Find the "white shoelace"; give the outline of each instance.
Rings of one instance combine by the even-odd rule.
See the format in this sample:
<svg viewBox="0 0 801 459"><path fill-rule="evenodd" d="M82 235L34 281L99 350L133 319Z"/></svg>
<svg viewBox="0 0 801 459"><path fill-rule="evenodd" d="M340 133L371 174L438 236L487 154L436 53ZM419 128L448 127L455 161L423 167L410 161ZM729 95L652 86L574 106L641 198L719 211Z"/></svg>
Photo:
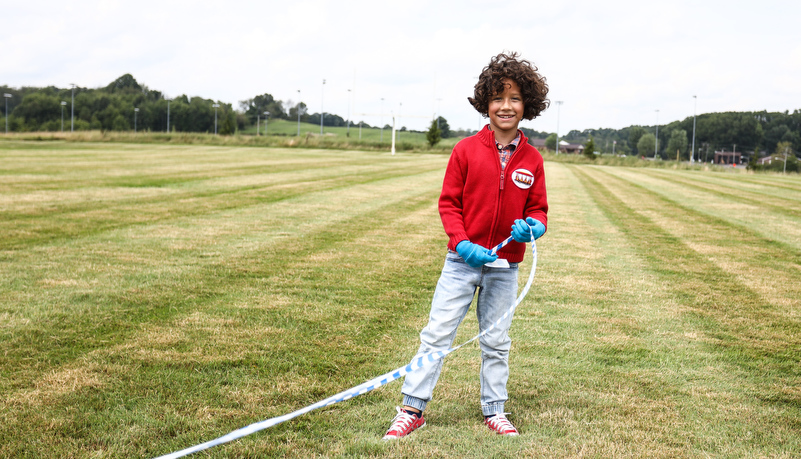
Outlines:
<svg viewBox="0 0 801 459"><path fill-rule="evenodd" d="M415 417L401 410L400 407L395 407L398 413L394 419L392 424L388 432L394 431L398 431L402 433L406 428L414 422Z"/></svg>
<svg viewBox="0 0 801 459"><path fill-rule="evenodd" d="M498 414L488 419L488 423L497 431L503 432L508 431L517 432L517 430L505 416L505 415L510 413L498 413Z"/></svg>

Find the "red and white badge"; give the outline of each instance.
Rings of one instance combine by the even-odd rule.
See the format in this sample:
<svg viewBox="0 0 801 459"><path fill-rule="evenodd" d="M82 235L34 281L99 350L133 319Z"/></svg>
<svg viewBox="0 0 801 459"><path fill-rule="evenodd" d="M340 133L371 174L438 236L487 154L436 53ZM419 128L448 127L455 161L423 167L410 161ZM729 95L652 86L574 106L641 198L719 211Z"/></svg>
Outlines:
<svg viewBox="0 0 801 459"><path fill-rule="evenodd" d="M534 176L529 170L523 169L518 169L513 172L512 177L513 183L518 187L522 189L528 189L533 185L534 181Z"/></svg>

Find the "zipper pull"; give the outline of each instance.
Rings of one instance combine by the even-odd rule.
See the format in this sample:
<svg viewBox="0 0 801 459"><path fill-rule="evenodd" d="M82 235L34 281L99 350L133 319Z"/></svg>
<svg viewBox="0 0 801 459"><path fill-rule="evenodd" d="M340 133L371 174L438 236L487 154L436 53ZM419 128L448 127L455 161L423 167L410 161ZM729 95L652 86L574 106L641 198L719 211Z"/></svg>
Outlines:
<svg viewBox="0 0 801 459"><path fill-rule="evenodd" d="M503 190L504 188L504 173L502 170L500 178L500 190Z"/></svg>

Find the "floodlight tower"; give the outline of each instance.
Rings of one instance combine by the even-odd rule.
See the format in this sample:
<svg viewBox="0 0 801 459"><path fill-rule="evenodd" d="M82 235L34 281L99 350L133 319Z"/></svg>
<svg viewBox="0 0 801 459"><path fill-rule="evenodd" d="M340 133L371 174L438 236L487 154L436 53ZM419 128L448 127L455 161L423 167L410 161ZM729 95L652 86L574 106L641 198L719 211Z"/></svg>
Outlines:
<svg viewBox="0 0 801 459"><path fill-rule="evenodd" d="M217 135L217 109L219 108L219 104L213 104L213 106L215 109L215 115L214 134Z"/></svg>
<svg viewBox="0 0 801 459"><path fill-rule="evenodd" d="M12 97L12 95L7 93L4 94L5 106L5 132L7 135L8 131L8 116L9 118L8 109L8 99Z"/></svg>
<svg viewBox="0 0 801 459"><path fill-rule="evenodd" d="M380 142L383 142L383 124L384 126L383 120L384 102L384 98L381 98L381 109L380 122L381 126L380 135Z"/></svg>
<svg viewBox="0 0 801 459"><path fill-rule="evenodd" d="M139 111L139 108L134 108L135 118L135 134L137 131L137 115Z"/></svg>
<svg viewBox="0 0 801 459"><path fill-rule="evenodd" d="M559 153L559 130L560 114L560 110L561 106L563 103L563 101L556 101L557 107L557 119L556 140L556 146L555 146L557 156Z"/></svg>
<svg viewBox="0 0 801 459"><path fill-rule="evenodd" d="M324 111L323 106L325 105L323 104L324 98L324 88L326 81L325 79L322 80L321 101L321 116L320 127L320 131L321 137L323 134L323 129Z"/></svg>
<svg viewBox="0 0 801 459"><path fill-rule="evenodd" d="M697 100L697 96L693 94L694 104L694 110L693 125L692 146L690 162L692 163L695 162L694 159L694 147L695 143L696 125Z"/></svg>
<svg viewBox="0 0 801 459"><path fill-rule="evenodd" d="M297 90L298 95L297 112L297 136L300 136L300 117L301 91Z"/></svg>
<svg viewBox="0 0 801 459"><path fill-rule="evenodd" d="M67 104L67 102L65 101L61 101L60 106L61 104L61 132L65 131L64 130L64 109Z"/></svg>
<svg viewBox="0 0 801 459"><path fill-rule="evenodd" d="M347 137L349 137L350 119L351 104L351 100L352 90L348 88L348 106L347 127Z"/></svg>
<svg viewBox="0 0 801 459"><path fill-rule="evenodd" d="M655 110L656 114L656 129L655 148L655 152L654 159L656 159L658 151L658 140L659 142L658 135L658 129L659 125L658 121L658 117L659 109Z"/></svg>
<svg viewBox="0 0 801 459"><path fill-rule="evenodd" d="M265 116L265 132L264 134L266 137L267 133L268 120L270 113L269 111L268 111L264 111L263 113Z"/></svg>
<svg viewBox="0 0 801 459"><path fill-rule="evenodd" d="M69 84L72 86L71 93L71 132L74 132L74 90L76 86L76 84L72 83Z"/></svg>
<svg viewBox="0 0 801 459"><path fill-rule="evenodd" d="M259 132L260 118L260 113L257 112L257 136L259 136Z"/></svg>

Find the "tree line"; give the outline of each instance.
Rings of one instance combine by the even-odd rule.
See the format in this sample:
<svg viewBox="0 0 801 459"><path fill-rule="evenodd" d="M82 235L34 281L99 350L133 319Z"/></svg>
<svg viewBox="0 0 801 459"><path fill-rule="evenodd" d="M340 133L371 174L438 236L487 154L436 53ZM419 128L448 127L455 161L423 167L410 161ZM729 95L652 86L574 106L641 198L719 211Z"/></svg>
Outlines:
<svg viewBox="0 0 801 459"><path fill-rule="evenodd" d="M265 116L275 119L299 120L307 123L320 124L321 118L324 126L346 126L349 121L336 114L309 113L307 105L303 102L281 101L266 93L239 102L239 111L227 103L183 95L168 100L163 93L141 85L131 74L125 74L105 87L92 89L86 88L29 87L15 88L0 86L5 97L0 109L10 132L60 131L64 122L64 130L159 131L169 131L186 132L215 132L226 135L253 125ZM700 114L695 119L695 145L692 145L693 117L657 126L631 126L621 129L600 129L572 130L562 137L565 141L583 143L593 139L593 149L601 153L610 153L687 160L694 149L696 160L707 161L712 159L715 151L737 151L748 157L787 152L793 156L801 151L801 109L791 112L733 112ZM452 130L443 117L433 120L441 138L467 136L476 132L469 130ZM528 138L547 138L546 144L552 149L555 145L555 134L522 128ZM368 123L350 121L351 125L372 128ZM74 127L71 122L74 111Z"/></svg>
<svg viewBox="0 0 801 459"><path fill-rule="evenodd" d="M104 87L91 89L77 86L73 88L41 87L12 88L8 86L0 86L0 92L8 95L0 106L2 117L0 126L3 130L7 119L9 132L56 131L64 130L143 131L168 131L177 132L215 132L215 126L218 134L227 135L256 124L259 118L285 119L296 120L300 111L300 121L319 125L321 114L308 112L306 104L302 102L294 103L277 100L270 94L259 95L239 102L240 110L235 110L230 103L183 95L168 100L163 93L141 84L130 74L125 74ZM338 115L325 113L323 119L324 126L345 126L348 122ZM361 122L362 127L371 128L369 124Z"/></svg>
<svg viewBox="0 0 801 459"><path fill-rule="evenodd" d="M695 119L695 131L694 160L711 161L716 151L738 152L749 158L783 153L788 146L793 154L801 153L801 110L796 109L792 112L729 112L700 114ZM581 131L573 130L563 137L566 141L583 143L592 137L597 152L609 153L623 154L674 160L678 157L683 160L688 160L693 151L692 139L693 127L693 116L658 126L658 144L657 139L657 126L632 126L621 129L589 129Z"/></svg>

